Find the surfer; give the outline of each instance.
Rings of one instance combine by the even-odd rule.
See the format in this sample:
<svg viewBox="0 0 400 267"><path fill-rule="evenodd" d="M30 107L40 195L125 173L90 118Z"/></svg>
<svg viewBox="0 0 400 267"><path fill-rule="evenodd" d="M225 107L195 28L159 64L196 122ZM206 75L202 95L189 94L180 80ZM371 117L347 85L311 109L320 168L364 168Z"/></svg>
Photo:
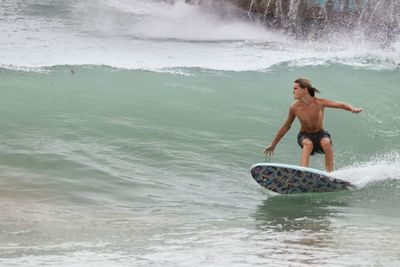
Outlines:
<svg viewBox="0 0 400 267"><path fill-rule="evenodd" d="M357 113L362 112L361 108L354 107L347 103L341 102L337 102L327 99L315 97L315 93L319 93L318 89L313 87L310 80L303 78L299 78L294 81L293 92L295 101L290 106L288 116L286 120L281 127L270 144L264 150L265 155L271 155L274 151L277 144L290 128L296 117L300 121L301 127L297 139L299 146L302 147L301 162L301 166L308 167L310 155L317 153L325 154L325 167L328 172L333 171L333 156L332 143L330 135L323 127L324 112L324 108L338 108Z"/></svg>

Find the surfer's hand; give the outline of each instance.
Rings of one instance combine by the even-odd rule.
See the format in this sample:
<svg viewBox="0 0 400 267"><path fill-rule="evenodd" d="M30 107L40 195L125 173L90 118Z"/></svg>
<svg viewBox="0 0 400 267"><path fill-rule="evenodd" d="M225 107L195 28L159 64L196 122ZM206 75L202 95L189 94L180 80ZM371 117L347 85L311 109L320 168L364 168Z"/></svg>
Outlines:
<svg viewBox="0 0 400 267"><path fill-rule="evenodd" d="M352 107L351 112L354 113L360 113L362 110L362 108L360 108Z"/></svg>
<svg viewBox="0 0 400 267"><path fill-rule="evenodd" d="M269 145L264 149L263 153L267 155L268 157L268 155L272 155L274 151L275 147L276 146L270 145Z"/></svg>

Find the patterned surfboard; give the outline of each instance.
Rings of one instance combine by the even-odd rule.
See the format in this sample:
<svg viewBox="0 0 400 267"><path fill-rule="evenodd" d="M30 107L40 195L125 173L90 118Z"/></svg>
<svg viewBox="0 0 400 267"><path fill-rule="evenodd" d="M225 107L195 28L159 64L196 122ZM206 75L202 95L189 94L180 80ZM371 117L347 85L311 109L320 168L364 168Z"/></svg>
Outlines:
<svg viewBox="0 0 400 267"><path fill-rule="evenodd" d="M276 193L284 194L312 193L317 192L329 192L345 190L355 187L352 184L346 181L329 176L329 173L310 168L276 163L261 163L251 166L251 175L256 182L265 188Z"/></svg>

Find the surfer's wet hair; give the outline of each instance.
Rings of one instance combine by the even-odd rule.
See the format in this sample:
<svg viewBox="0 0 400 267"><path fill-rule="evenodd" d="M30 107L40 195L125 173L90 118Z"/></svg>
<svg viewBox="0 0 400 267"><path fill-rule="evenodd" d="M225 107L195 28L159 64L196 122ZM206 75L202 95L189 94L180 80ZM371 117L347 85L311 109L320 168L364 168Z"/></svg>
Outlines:
<svg viewBox="0 0 400 267"><path fill-rule="evenodd" d="M319 89L313 87L310 80L305 78L299 78L294 81L294 83L300 84L299 85L302 89L307 88L308 91L311 96L314 97L315 95L315 93L320 93Z"/></svg>

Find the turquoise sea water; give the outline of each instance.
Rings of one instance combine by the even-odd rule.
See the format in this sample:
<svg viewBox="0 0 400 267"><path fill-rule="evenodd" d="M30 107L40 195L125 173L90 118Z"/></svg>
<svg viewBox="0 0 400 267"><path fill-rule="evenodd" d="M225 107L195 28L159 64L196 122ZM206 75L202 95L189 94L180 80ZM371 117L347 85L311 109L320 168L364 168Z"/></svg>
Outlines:
<svg viewBox="0 0 400 267"><path fill-rule="evenodd" d="M398 43L386 50L371 44L344 40L335 44L298 41L247 22L228 19L176 1L170 4L160 1L109 1L76 2L16 1L2 3L0 66L0 122L2 126L0 144L0 266L365 266L399 266L400 214L397 208L400 202L400 126L398 85L400 81ZM300 153L296 138L299 127L297 121L279 144L272 158L267 158L261 153L284 121L292 100L292 81L301 76L308 76L322 92L321 97L347 102L365 109L360 115L333 109L325 111L325 127L332 135L335 158L335 175L356 184L357 190L337 193L271 197L251 179L249 169L252 164L266 160L298 165ZM324 157L312 157L311 167L324 169Z"/></svg>

